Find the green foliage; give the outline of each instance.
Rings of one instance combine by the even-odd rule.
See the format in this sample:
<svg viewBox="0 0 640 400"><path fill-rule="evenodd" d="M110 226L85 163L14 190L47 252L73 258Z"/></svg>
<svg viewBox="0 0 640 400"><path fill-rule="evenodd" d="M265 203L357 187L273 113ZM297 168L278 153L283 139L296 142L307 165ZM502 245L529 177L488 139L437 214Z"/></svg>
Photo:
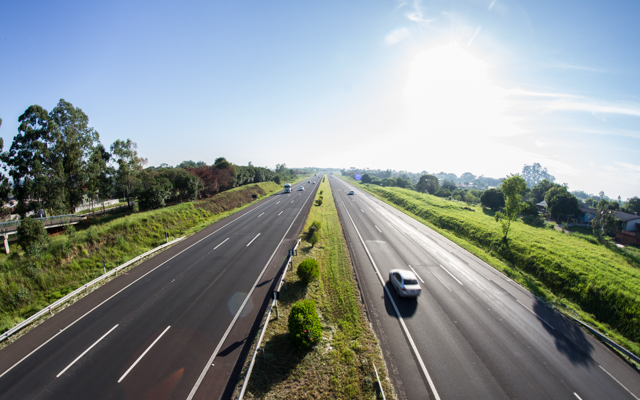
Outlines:
<svg viewBox="0 0 640 400"><path fill-rule="evenodd" d="M505 205L504 194L498 189L492 188L484 191L481 196L480 199L482 206L487 207L494 211L498 210Z"/></svg>
<svg viewBox="0 0 640 400"><path fill-rule="evenodd" d="M504 213L498 211L495 215L495 220L501 222L503 234L503 240L506 240L510 228L511 222L517 218L517 214L522 210L524 206L522 202L522 194L527 188L526 183L522 177L516 174L508 176L503 182L502 180L501 189L505 196L505 209Z"/></svg>
<svg viewBox="0 0 640 400"><path fill-rule="evenodd" d="M321 206L323 202L323 199L320 198L315 200L316 206Z"/></svg>
<svg viewBox="0 0 640 400"><path fill-rule="evenodd" d="M138 202L139 206L142 210L146 210L160 208L166 205L165 201L171 196L173 186L167 178L159 176L154 178L153 178L148 182L148 186L138 197Z"/></svg>
<svg viewBox="0 0 640 400"><path fill-rule="evenodd" d="M539 182L531 189L531 193L537 203L545 200L545 195L550 189L558 187L562 187L562 186L551 181L547 179L543 179L543 180Z"/></svg>
<svg viewBox="0 0 640 400"><path fill-rule="evenodd" d="M623 208L625 212L633 214L634 213L640 213L640 197L639 199L636 195L635 197L628 199L627 202Z"/></svg>
<svg viewBox="0 0 640 400"><path fill-rule="evenodd" d="M362 175L361 182L366 184L367 183L371 183L372 181L372 177L368 174L366 173Z"/></svg>
<svg viewBox="0 0 640 400"><path fill-rule="evenodd" d="M451 192L449 189L442 187L435 193L435 196L443 198L449 197L451 196Z"/></svg>
<svg viewBox="0 0 640 400"><path fill-rule="evenodd" d="M46 230L42 221L30 217L22 220L17 230L17 235L19 244L28 254L35 255L39 255L43 249L48 245L50 238Z"/></svg>
<svg viewBox="0 0 640 400"><path fill-rule="evenodd" d="M521 175L525 182L528 188L532 188L542 181L545 180L552 182L555 181L555 177L554 177L548 173L547 168L543 168L538 162L533 164L524 166Z"/></svg>
<svg viewBox="0 0 640 400"><path fill-rule="evenodd" d="M319 237L318 232L313 232L309 240L309 242L312 246L313 248L315 245L319 241Z"/></svg>
<svg viewBox="0 0 640 400"><path fill-rule="evenodd" d="M308 299L302 299L292 305L288 319L288 326L291 339L296 346L307 348L314 346L319 343L321 339L322 327L319 320L315 305L315 301Z"/></svg>
<svg viewBox="0 0 640 400"><path fill-rule="evenodd" d="M416 186L416 190L423 193L426 192L433 195L438 191L439 187L439 181L437 177L429 174L425 174L420 177L418 182Z"/></svg>
<svg viewBox="0 0 640 400"><path fill-rule="evenodd" d="M296 272L299 278L304 282L308 284L309 283L317 280L319 276L319 264L315 259L311 258L307 258L299 264Z"/></svg>
<svg viewBox="0 0 640 400"><path fill-rule="evenodd" d="M575 196L568 192L566 188L562 186L550 188L545 195L545 199L549 212L553 215L559 218L565 218L572 215L577 216L580 212L578 206L578 202Z"/></svg>

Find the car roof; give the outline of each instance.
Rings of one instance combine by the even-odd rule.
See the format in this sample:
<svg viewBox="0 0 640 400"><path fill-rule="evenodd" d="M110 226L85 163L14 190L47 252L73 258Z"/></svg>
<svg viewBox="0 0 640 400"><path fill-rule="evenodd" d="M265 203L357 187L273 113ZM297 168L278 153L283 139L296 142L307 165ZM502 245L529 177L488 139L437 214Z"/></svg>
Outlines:
<svg viewBox="0 0 640 400"><path fill-rule="evenodd" d="M394 269L389 272L390 273L399 273L403 279L404 280L410 279L417 280L417 278L415 274L412 271L400 269Z"/></svg>

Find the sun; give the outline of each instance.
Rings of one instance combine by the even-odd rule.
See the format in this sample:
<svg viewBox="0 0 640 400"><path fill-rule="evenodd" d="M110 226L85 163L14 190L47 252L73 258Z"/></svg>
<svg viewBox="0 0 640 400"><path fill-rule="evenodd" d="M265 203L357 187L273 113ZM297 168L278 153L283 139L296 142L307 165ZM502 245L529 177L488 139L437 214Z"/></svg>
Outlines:
<svg viewBox="0 0 640 400"><path fill-rule="evenodd" d="M488 64L457 44L450 44L424 50L416 53L408 67L403 95L406 128L418 139L422 141L448 143L452 140L476 140L489 136L509 136L517 132L513 118L507 116L509 105L505 90L494 83L488 73Z"/></svg>

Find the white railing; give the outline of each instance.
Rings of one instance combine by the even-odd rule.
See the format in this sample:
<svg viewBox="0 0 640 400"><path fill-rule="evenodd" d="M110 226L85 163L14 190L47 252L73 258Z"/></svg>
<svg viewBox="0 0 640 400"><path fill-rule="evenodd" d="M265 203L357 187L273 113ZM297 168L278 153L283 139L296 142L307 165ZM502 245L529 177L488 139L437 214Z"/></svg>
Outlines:
<svg viewBox="0 0 640 400"><path fill-rule="evenodd" d="M170 242L166 243L151 250L126 262L95 279L87 283L33 315L0 335L0 342L6 340L8 337L22 329L48 313L53 315L52 310L60 306L79 294L83 291L87 292L88 288L99 283L114 274L117 276L118 271L128 267L138 261L162 249L178 242L184 239L184 237L180 237Z"/></svg>

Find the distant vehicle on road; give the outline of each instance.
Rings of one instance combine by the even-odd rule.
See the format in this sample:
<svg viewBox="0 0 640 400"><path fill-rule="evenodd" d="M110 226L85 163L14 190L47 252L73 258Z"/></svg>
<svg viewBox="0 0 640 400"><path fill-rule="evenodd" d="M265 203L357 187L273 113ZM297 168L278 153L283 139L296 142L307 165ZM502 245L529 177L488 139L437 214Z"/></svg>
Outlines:
<svg viewBox="0 0 640 400"><path fill-rule="evenodd" d="M316 184L316 181L311 182L314 184Z"/></svg>
<svg viewBox="0 0 640 400"><path fill-rule="evenodd" d="M304 187L302 186L300 186L298 190L299 191L304 191Z"/></svg>
<svg viewBox="0 0 640 400"><path fill-rule="evenodd" d="M355 195L355 193L352 189L348 194L349 195Z"/></svg>
<svg viewBox="0 0 640 400"><path fill-rule="evenodd" d="M417 278L412 271L399 269L394 269L389 272L389 279L395 289L399 297L418 297L421 293L421 288Z"/></svg>
<svg viewBox="0 0 640 400"><path fill-rule="evenodd" d="M311 181L308 181L308 183L311 183Z"/></svg>
<svg viewBox="0 0 640 400"><path fill-rule="evenodd" d="M289 183L285 183L284 188L284 193L291 193L291 184Z"/></svg>

